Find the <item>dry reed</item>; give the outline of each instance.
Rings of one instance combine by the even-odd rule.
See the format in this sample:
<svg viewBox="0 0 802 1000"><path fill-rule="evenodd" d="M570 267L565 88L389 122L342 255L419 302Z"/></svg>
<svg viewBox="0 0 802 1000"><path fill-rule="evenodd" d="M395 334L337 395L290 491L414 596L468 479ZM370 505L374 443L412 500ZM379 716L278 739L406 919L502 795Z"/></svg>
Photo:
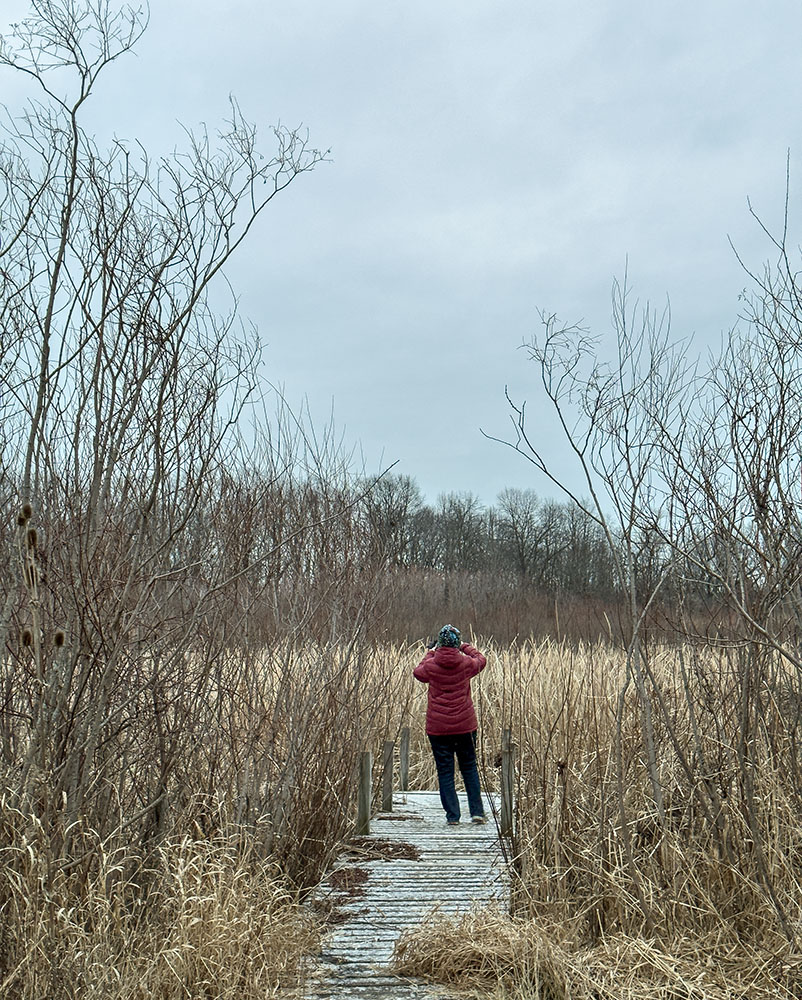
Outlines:
<svg viewBox="0 0 802 1000"><path fill-rule="evenodd" d="M642 708L634 685L628 685L625 654L605 644L571 645L545 640L498 650L488 643L489 666L473 686L480 715L486 786L494 786L493 764L502 728L511 728L516 747L515 836L508 846L512 917L494 911L449 920L435 916L417 932L405 935L397 951L397 969L493 997L592 998L666 997L707 998L799 996L802 989L797 942L802 933L802 830L795 776L797 714L790 681L775 662L761 677L759 725L750 732L748 760L744 763L742 716L737 712L739 664L734 656L713 650L652 644L648 649L656 756L662 799L656 803L646 761ZM425 755L425 737L419 724L412 736L418 754ZM751 797L744 767L755 777ZM419 718L423 701L414 701Z"/></svg>
<svg viewBox="0 0 802 1000"><path fill-rule="evenodd" d="M791 997L801 985L795 951L778 921L778 903L794 928L802 926L801 825L793 776L793 699L776 673L764 693L763 725L752 735L749 765L759 777L759 789L748 803L738 756L738 713L732 709L738 664L730 657L686 649L686 668L680 668L679 649L661 645L648 650L655 691L655 746L663 795L662 816L655 803L644 757L641 707L634 688L627 688L624 655L606 644L574 645L545 640L499 648L478 638L489 667L474 683L484 784L493 789L502 730L511 728L516 748L516 833L508 848L514 917L496 911L429 923L399 944L398 968L489 996L559 998ZM101 835L83 818L69 831L60 826L58 807L47 831L31 812L4 808L0 887L0 992L12 998L131 997L263 997L297 977L302 954L314 946L314 933L286 880L289 874L297 886L312 883L352 828L354 814L354 765L361 749L378 750L405 725L411 725L411 786L434 787L436 779L424 727L426 690L410 676L424 649L412 647L274 649L248 658L220 657L174 775L160 839L136 815L136 780L147 777L147 715L117 736L123 749L116 787L119 819ZM186 660L177 699L209 665Z"/></svg>
<svg viewBox="0 0 802 1000"><path fill-rule="evenodd" d="M774 953L746 945L723 947L714 935L709 939L676 938L670 941L657 941L638 936L616 934L592 944L578 945L572 926L540 920L511 918L497 910L483 910L448 919L435 913L416 932L406 932L397 945L393 967L398 974L426 978L482 1000L676 1000L788 1000L799 997L802 986L802 957L780 944Z"/></svg>
<svg viewBox="0 0 802 1000"><path fill-rule="evenodd" d="M273 863L245 856L236 840L196 841L188 839L161 845L149 865L131 869L131 850L123 848L102 853L94 868L85 878L76 870L58 870L40 844L23 841L13 859L6 848L0 880L4 933L0 963L0 995L15 1000L93 996L99 1000L144 1000L149 997L227 1000L276 996L281 988L298 980L300 957L316 946L317 930Z"/></svg>

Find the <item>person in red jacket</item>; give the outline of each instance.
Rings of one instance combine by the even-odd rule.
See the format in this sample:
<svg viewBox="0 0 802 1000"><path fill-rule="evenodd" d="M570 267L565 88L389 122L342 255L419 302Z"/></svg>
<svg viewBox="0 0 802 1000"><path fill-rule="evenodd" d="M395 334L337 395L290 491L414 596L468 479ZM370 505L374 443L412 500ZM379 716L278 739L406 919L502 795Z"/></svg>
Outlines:
<svg viewBox="0 0 802 1000"><path fill-rule="evenodd" d="M451 625L446 625L439 632L434 648L430 648L414 671L414 678L429 685L426 729L436 764L440 797L449 826L460 822L460 807L455 787L455 755L464 781L472 822L485 823L485 816L476 757L477 718L471 697L470 679L484 669L487 659L472 645L460 642L460 631Z"/></svg>

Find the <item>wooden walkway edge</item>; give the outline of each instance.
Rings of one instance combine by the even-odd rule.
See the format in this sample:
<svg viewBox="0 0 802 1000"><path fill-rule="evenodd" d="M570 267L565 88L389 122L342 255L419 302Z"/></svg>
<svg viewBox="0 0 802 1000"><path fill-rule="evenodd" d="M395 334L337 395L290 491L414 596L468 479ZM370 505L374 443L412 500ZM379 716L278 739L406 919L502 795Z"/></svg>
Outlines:
<svg viewBox="0 0 802 1000"><path fill-rule="evenodd" d="M507 904L508 892L500 844L491 806L491 796L486 796L487 825L472 824L467 816L459 826L447 827L437 791L394 793L393 811L373 818L370 837L360 838L323 882L317 895L318 905L332 905L338 920L324 939L321 956L305 982L304 1000L343 1000L347 998L415 1000L441 999L446 995L433 986L418 981L394 976L387 966L401 932L420 923L423 917L435 908L444 914L453 914L496 901L503 907Z"/></svg>

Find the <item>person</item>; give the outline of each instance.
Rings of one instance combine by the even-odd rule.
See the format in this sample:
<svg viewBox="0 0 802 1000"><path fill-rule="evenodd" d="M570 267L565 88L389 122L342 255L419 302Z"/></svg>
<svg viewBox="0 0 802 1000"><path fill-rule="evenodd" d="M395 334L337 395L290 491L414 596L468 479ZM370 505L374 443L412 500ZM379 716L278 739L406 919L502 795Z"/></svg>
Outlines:
<svg viewBox="0 0 802 1000"><path fill-rule="evenodd" d="M449 624L443 627L414 672L416 680L428 685L426 728L437 770L440 799L449 825L459 825L461 815L459 801L455 787L455 755L463 778L472 822L482 823L486 822L476 757L477 718L471 695L470 680L486 667L486 658L472 645L460 642L460 631Z"/></svg>

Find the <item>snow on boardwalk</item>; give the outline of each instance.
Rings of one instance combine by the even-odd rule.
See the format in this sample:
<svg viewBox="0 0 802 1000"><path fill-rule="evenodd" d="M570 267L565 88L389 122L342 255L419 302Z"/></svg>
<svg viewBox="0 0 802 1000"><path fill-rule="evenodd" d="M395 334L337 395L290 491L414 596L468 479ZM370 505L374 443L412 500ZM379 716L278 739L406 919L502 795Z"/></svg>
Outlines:
<svg viewBox="0 0 802 1000"><path fill-rule="evenodd" d="M464 821L459 826L447 827L437 791L396 793L393 812L372 819L370 838L357 839L355 848L341 857L340 863L322 884L318 899L332 903L342 918L324 938L319 965L306 983L305 1000L357 1000L426 1000L447 995L418 981L393 976L387 965L401 931L416 925L434 908L447 915L496 900L504 907L507 893L501 850L489 800L486 795L488 823L483 826Z"/></svg>

